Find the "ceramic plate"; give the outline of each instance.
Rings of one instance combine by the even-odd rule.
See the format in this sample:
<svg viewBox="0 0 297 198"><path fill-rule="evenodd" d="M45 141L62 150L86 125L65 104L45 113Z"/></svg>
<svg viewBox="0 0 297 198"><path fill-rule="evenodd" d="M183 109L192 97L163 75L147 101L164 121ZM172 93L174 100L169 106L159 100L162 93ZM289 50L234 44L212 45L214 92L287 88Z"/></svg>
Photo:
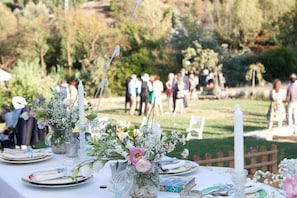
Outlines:
<svg viewBox="0 0 297 198"><path fill-rule="evenodd" d="M211 195L212 193L221 191L224 194L228 191L233 191L233 185L231 184L224 184L220 185L215 185L205 188L201 190L202 195L207 195L207 197L216 197L218 196L213 196ZM246 190L246 198L265 198L267 196L267 192L263 189L262 188L253 192L252 190ZM224 195L225 196L223 197L228 197L228 195Z"/></svg>
<svg viewBox="0 0 297 198"><path fill-rule="evenodd" d="M53 157L52 156L51 154L48 155L44 154L46 155L41 155L37 157L33 158L27 158L17 159L7 158L3 156L0 157L0 161L8 163L17 164L22 164L33 163L42 161L47 160Z"/></svg>
<svg viewBox="0 0 297 198"><path fill-rule="evenodd" d="M77 176L77 181L74 181L70 176L61 178L44 181L40 181L40 182L32 180L32 175L34 174L30 174L23 177L22 176L22 181L31 186L42 188L60 188L71 187L84 184L88 182L93 177L91 176L88 177L84 176Z"/></svg>
<svg viewBox="0 0 297 198"><path fill-rule="evenodd" d="M179 160L181 161L185 161L185 164L182 166L172 169L169 170L165 172L160 171L160 174L165 175L182 175L191 173L195 171L199 168L199 166L196 162L185 160Z"/></svg>

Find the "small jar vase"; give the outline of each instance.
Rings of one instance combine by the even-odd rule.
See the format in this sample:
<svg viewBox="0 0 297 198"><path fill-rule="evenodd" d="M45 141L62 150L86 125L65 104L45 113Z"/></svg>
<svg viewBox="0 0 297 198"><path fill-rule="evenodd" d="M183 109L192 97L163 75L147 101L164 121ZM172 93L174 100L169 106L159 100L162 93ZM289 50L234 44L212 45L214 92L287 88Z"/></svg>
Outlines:
<svg viewBox="0 0 297 198"><path fill-rule="evenodd" d="M134 177L134 182L132 188L130 192L130 197L133 198L156 198L159 191L159 174L157 166L153 164L152 168L147 172L143 173L141 172L137 172L135 168L133 167L132 166L131 171L133 171Z"/></svg>
<svg viewBox="0 0 297 198"><path fill-rule="evenodd" d="M48 138L49 138L51 149L52 147L52 152L56 154L64 154L66 153L66 149L67 133L67 129L63 128L56 128L52 127L52 131L50 133Z"/></svg>

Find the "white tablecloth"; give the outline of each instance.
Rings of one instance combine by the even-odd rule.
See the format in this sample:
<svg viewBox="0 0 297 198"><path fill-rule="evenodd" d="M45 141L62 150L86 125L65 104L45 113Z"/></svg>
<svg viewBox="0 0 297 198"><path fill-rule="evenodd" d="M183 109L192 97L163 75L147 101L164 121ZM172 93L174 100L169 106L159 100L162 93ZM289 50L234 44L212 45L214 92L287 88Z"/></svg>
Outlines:
<svg viewBox="0 0 297 198"><path fill-rule="evenodd" d="M60 167L64 167L70 164L68 159L62 155L54 155L51 159L37 163L25 164L11 164L3 162L0 162L0 198L73 198L82 198L86 197L91 198L96 198L100 197L105 198L111 198L115 197L112 191L112 186L110 181L111 175L109 164L106 164L103 169L95 173L93 178L88 182L82 185L64 188L40 188L31 186L21 180L22 176L28 175L37 170ZM230 175L232 169L219 167L199 167L198 170L187 175L194 175L196 178L196 185L193 189L201 189L216 184L231 184L231 173ZM159 192L158 198L179 198L179 193ZM269 193L274 193L276 198L286 197L281 192L269 186L265 186L265 190ZM107 186L107 188L100 188L100 186Z"/></svg>

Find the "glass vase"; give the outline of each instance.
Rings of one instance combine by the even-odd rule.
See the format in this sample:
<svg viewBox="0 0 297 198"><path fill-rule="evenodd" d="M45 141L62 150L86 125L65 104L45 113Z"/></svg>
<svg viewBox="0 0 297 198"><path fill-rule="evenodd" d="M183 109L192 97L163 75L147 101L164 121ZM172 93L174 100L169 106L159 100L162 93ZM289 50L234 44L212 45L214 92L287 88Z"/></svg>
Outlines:
<svg viewBox="0 0 297 198"><path fill-rule="evenodd" d="M57 128L53 127L50 129L52 129L50 133L48 134L47 138L47 142L49 142L49 146L51 146L52 152L56 154L64 154L66 153L66 149L67 133L67 129L65 128Z"/></svg>
<svg viewBox="0 0 297 198"><path fill-rule="evenodd" d="M129 192L131 198L156 198L159 191L159 174L158 169L156 165L153 165L151 169L147 172L143 173L141 172L137 172L135 168L133 166L131 169L132 173L133 171L134 178L134 182L132 187L130 193Z"/></svg>

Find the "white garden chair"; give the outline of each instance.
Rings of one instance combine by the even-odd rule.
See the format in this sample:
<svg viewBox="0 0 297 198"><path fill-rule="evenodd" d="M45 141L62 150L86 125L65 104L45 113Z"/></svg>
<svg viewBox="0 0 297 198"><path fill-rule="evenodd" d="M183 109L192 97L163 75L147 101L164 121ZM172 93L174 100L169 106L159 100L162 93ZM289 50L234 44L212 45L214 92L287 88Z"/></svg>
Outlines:
<svg viewBox="0 0 297 198"><path fill-rule="evenodd" d="M187 131L187 135L186 139L187 141L191 139L202 139L202 137L205 121L205 116L191 116L190 122L189 126L186 131Z"/></svg>

